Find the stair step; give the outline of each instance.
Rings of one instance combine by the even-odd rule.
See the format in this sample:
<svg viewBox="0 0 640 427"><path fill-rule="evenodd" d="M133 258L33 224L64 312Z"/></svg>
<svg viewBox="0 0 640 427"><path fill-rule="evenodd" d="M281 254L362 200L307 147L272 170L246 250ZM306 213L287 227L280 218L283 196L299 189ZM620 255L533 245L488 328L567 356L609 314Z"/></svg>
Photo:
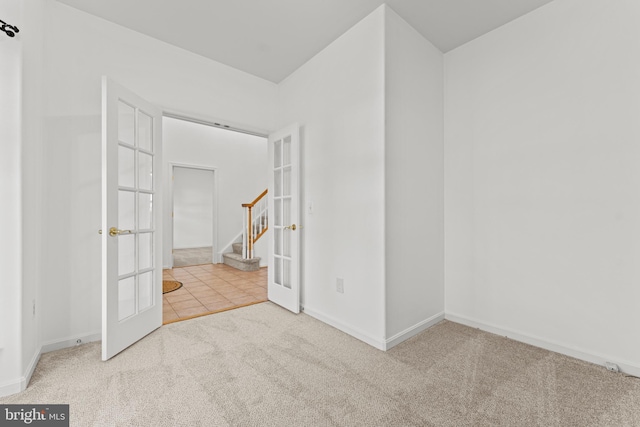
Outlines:
<svg viewBox="0 0 640 427"><path fill-rule="evenodd" d="M255 271L259 270L260 266L260 258L258 257L248 260L243 259L241 254L234 253L223 253L223 260L224 264L242 271Z"/></svg>
<svg viewBox="0 0 640 427"><path fill-rule="evenodd" d="M243 247L242 243L232 243L233 253L242 255L242 247Z"/></svg>

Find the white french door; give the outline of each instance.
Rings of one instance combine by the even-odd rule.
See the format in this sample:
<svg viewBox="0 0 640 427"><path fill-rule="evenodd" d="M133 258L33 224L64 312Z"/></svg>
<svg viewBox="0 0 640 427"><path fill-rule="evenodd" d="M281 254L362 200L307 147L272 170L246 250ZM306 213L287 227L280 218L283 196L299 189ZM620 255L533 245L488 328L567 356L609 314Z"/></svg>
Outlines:
<svg viewBox="0 0 640 427"><path fill-rule="evenodd" d="M299 137L299 129L298 125L292 125L269 136L269 189L268 193L269 201L269 229L272 230L271 249L269 254L268 285L268 299L277 304L295 313L299 313L300 309L300 198L299 178L300 174Z"/></svg>
<svg viewBox="0 0 640 427"><path fill-rule="evenodd" d="M161 168L161 110L103 76L102 87L102 310L102 360L107 360L162 325L161 202L160 198Z"/></svg>

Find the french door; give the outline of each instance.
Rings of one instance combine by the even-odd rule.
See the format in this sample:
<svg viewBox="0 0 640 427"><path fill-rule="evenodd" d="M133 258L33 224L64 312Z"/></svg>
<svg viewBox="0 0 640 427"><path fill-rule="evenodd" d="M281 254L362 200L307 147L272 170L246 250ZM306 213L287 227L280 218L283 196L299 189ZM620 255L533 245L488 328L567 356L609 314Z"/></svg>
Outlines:
<svg viewBox="0 0 640 427"><path fill-rule="evenodd" d="M103 76L102 87L102 319L102 359L107 360L162 325L161 194L159 190L161 181L161 110L114 82Z"/></svg>
<svg viewBox="0 0 640 427"><path fill-rule="evenodd" d="M272 230L271 249L269 256L268 283L268 299L277 304L295 313L299 313L300 309L300 204L300 190L299 186L300 166L299 143L299 128L296 124L269 135L269 189L268 193L269 201L269 229Z"/></svg>

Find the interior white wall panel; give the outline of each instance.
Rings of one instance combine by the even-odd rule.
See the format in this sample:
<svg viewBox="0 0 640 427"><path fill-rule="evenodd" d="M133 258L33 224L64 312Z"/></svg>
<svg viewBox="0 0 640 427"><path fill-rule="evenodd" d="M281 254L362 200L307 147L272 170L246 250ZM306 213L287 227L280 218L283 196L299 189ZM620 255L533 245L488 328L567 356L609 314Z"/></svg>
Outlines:
<svg viewBox="0 0 640 427"><path fill-rule="evenodd" d="M640 245L640 167L640 125L640 46L640 3L634 1L564 0L553 2L445 55L446 84L445 191L445 281L447 314L554 345L640 369L640 341L636 339L640 322Z"/></svg>

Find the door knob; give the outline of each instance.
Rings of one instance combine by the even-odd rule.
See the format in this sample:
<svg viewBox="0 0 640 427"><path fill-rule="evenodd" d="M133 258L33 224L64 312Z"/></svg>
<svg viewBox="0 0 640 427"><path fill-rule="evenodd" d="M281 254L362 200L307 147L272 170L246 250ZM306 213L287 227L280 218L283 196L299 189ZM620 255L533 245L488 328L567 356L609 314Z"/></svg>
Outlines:
<svg viewBox="0 0 640 427"><path fill-rule="evenodd" d="M293 231L295 231L297 229L296 224L292 224L292 225L284 227L284 229L289 229Z"/></svg>
<svg viewBox="0 0 640 427"><path fill-rule="evenodd" d="M131 232L131 230L121 230L116 227L111 227L109 230L109 235L113 237L114 237L121 234L130 234Z"/></svg>

